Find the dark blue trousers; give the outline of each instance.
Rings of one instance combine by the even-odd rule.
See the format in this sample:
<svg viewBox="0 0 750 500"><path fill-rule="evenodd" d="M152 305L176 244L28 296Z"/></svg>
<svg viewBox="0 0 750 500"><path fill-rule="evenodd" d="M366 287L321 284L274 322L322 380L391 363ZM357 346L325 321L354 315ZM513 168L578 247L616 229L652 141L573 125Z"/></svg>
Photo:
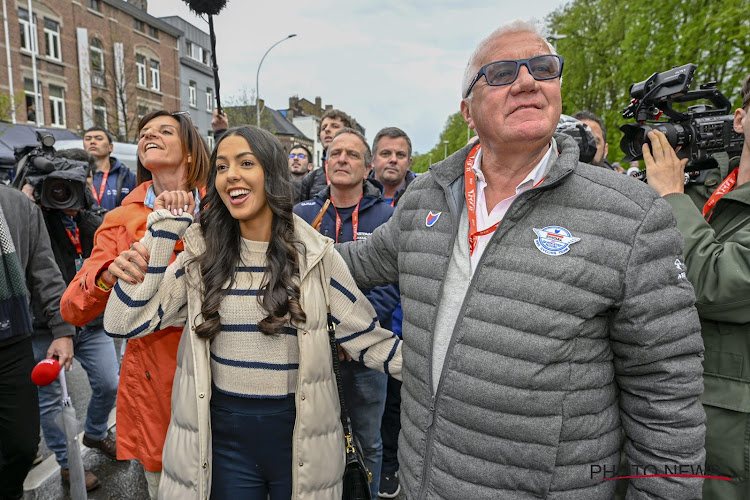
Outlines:
<svg viewBox="0 0 750 500"><path fill-rule="evenodd" d="M215 500L234 499L261 500L290 500L292 493L292 439L296 415L294 394L282 399L258 399L237 397L221 393L214 387L211 402L212 456L212 479L211 498Z"/></svg>

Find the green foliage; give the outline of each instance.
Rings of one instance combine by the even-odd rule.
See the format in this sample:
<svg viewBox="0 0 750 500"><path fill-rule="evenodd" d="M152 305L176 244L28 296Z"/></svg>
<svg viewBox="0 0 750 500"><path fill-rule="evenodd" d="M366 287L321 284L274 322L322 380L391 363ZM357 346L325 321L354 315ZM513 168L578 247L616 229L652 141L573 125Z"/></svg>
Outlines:
<svg viewBox="0 0 750 500"><path fill-rule="evenodd" d="M431 150L423 154L415 154L413 159L412 170L418 173L425 172L430 167L430 157L433 163L443 160L446 153L446 146L444 141L448 141L447 146L447 155L449 155L466 145L469 135L469 131L473 135L475 134L469 130L461 112L456 112L448 117L446 124L440 135L439 141Z"/></svg>
<svg viewBox="0 0 750 500"><path fill-rule="evenodd" d="M625 121L619 112L630 102L629 85L646 80L651 74L689 63L698 65L692 88L710 81L716 81L719 89L738 107L742 80L750 70L750 25L747 14L750 10L750 0L725 0L721 2L702 0L664 0L660 2L605 0L573 0L549 15L547 21L550 32L566 36L556 42L556 49L565 59L562 89L563 113L570 114L586 109L600 116L607 127L610 161L619 161L623 155L619 147L622 134L618 129Z"/></svg>
<svg viewBox="0 0 750 500"><path fill-rule="evenodd" d="M4 92L0 94L0 121L10 122L12 119L12 112L13 108L10 94ZM23 108L23 104L25 103L24 92L18 92L15 96L15 108L17 115ZM25 120L25 114L23 117L16 116L19 121Z"/></svg>

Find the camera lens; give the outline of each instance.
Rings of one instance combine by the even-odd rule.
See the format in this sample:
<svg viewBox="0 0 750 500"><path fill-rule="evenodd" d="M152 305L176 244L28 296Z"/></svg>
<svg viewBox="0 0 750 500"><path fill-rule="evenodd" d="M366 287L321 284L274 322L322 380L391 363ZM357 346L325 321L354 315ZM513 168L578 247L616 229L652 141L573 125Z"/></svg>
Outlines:
<svg viewBox="0 0 750 500"><path fill-rule="evenodd" d="M662 123L654 126L654 129L659 130L665 135L670 145L674 148L678 146L684 146L689 144L690 140L690 135L688 130L680 124L672 123Z"/></svg>
<svg viewBox="0 0 750 500"><path fill-rule="evenodd" d="M66 209L77 205L78 197L76 193L72 188L69 181L61 179L48 179L54 181L43 187L45 188L46 200L49 204L51 208Z"/></svg>
<svg viewBox="0 0 750 500"><path fill-rule="evenodd" d="M650 144L647 134L652 130L651 127L643 126L638 128L633 137L631 141L631 147L635 154L642 154L642 149L644 144Z"/></svg>

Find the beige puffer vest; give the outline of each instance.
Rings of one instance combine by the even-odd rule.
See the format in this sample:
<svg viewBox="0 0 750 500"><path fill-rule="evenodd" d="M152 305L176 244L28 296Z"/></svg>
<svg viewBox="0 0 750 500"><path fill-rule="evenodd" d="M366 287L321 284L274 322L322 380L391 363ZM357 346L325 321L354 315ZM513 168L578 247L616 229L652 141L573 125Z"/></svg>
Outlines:
<svg viewBox="0 0 750 500"><path fill-rule="evenodd" d="M293 437L293 500L328 500L341 497L345 454L336 381L334 377L326 324L326 310L320 275L323 265L330 269L334 243L295 216L295 236L305 243L306 253L301 264L301 304L307 316L304 328L298 330L299 362L296 401L297 414ZM202 322L200 289L196 286L188 291L188 320L179 345L172 397L171 419L163 452L163 470L159 492L159 499L208 499L211 491L211 441L210 409L211 387L209 344L194 334L195 327ZM205 249L200 227L193 224L184 235L185 251L196 256ZM188 269L191 283L196 283L194 269Z"/></svg>

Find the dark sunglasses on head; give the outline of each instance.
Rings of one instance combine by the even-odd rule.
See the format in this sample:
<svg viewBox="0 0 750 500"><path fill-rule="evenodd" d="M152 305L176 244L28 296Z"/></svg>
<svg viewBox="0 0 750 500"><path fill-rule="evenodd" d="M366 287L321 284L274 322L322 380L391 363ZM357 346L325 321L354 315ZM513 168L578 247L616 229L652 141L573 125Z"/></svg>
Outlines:
<svg viewBox="0 0 750 500"><path fill-rule="evenodd" d="M472 81L467 90L464 97L468 97L471 91L480 78L484 75L488 85L493 86L501 86L511 84L516 80L521 66L525 66L533 78L538 81L554 79L560 77L563 69L563 57L559 55L550 54L546 55L540 55L525 59L513 60L504 60L492 62L482 67Z"/></svg>
<svg viewBox="0 0 750 500"><path fill-rule="evenodd" d="M297 158L302 159L304 159L308 156L304 153L300 153L296 154L294 153L290 153L289 156L290 159L294 159Z"/></svg>

